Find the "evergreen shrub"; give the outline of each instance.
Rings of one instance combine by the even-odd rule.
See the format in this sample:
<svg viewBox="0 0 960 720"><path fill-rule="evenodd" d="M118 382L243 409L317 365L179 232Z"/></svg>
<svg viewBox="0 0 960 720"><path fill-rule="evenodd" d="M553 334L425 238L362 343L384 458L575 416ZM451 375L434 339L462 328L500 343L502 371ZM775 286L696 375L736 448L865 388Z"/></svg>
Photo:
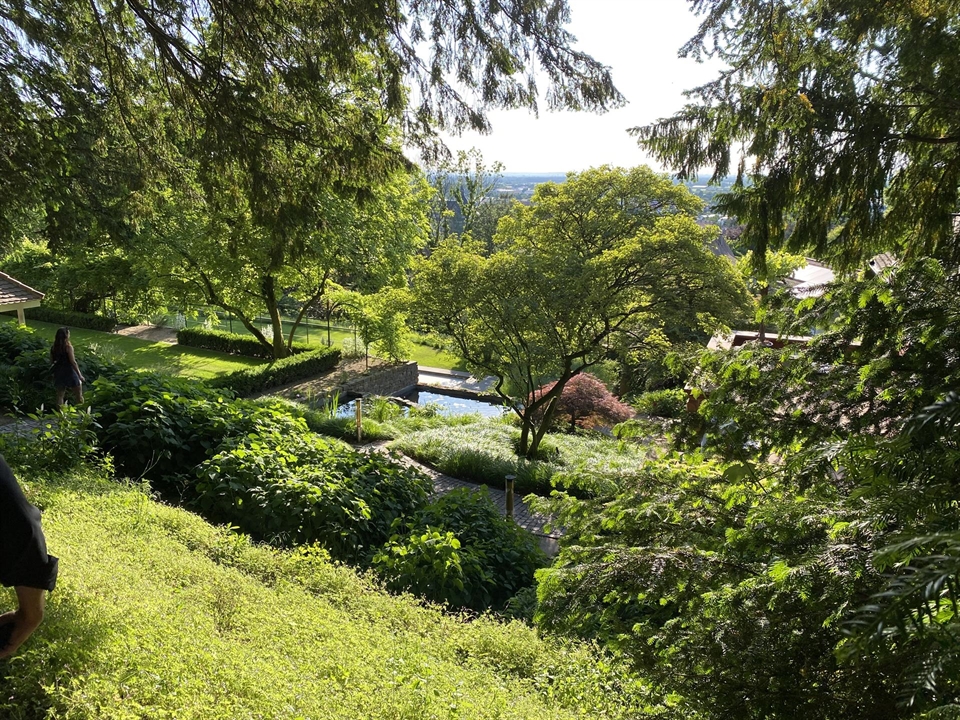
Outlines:
<svg viewBox="0 0 960 720"><path fill-rule="evenodd" d="M178 344L193 347L236 355L267 359L273 359L272 349L265 346L255 338L249 335L228 332L217 330L210 330L200 327L178 329L177 336ZM293 354L309 352L312 347L303 343L294 343L291 349Z"/></svg>
<svg viewBox="0 0 960 720"><path fill-rule="evenodd" d="M105 332L113 332L117 326L117 320L93 314L62 310L42 306L25 310L26 318L38 321L61 325L88 329Z"/></svg>
<svg viewBox="0 0 960 720"><path fill-rule="evenodd" d="M211 379L206 383L209 387L219 389L228 389L240 396L245 396L315 376L330 370L338 364L341 356L339 349L321 348L315 350L284 358L265 365L243 369Z"/></svg>

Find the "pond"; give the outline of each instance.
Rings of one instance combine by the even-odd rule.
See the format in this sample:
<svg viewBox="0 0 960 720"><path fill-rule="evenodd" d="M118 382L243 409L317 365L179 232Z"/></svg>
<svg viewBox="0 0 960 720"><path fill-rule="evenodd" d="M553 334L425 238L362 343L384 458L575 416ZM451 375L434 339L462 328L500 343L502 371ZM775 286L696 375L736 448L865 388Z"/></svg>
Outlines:
<svg viewBox="0 0 960 720"><path fill-rule="evenodd" d="M470 397L463 397L459 394L445 393L435 388L425 388L419 387L411 393L406 394L404 398L420 406L432 405L439 406L441 413L447 415L479 414L485 417L500 417L505 412L502 404ZM356 400L351 400L340 405L337 412L337 416L352 416L355 412Z"/></svg>

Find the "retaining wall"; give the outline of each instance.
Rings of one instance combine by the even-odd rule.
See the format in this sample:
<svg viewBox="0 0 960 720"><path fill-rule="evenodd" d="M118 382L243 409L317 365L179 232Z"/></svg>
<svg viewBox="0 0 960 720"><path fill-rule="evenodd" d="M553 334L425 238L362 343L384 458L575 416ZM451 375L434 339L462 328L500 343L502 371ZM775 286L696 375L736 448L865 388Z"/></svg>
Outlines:
<svg viewBox="0 0 960 720"><path fill-rule="evenodd" d="M375 370L368 374L353 379L341 385L341 394L347 394L364 395L368 394L386 396L400 395L417 387L419 372L418 365L414 360L403 364Z"/></svg>

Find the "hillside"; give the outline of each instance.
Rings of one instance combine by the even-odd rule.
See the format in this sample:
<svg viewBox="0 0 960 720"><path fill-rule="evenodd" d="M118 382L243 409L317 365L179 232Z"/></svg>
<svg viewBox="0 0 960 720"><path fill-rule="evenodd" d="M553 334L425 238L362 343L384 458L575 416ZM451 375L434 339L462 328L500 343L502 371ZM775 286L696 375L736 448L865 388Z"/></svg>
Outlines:
<svg viewBox="0 0 960 720"><path fill-rule="evenodd" d="M584 648L562 647L539 640L531 629L517 623L506 625L485 619L469 622L417 604L412 598L387 596L349 569L326 562L322 553L287 553L253 545L243 537L210 525L190 513L154 502L141 488L110 481L100 472L87 469L61 478L23 483L30 498L43 509L48 546L62 560L59 588L50 598L46 621L17 656L0 667L0 717L236 719L247 718L547 718L631 716L637 710L624 707L617 677Z"/></svg>

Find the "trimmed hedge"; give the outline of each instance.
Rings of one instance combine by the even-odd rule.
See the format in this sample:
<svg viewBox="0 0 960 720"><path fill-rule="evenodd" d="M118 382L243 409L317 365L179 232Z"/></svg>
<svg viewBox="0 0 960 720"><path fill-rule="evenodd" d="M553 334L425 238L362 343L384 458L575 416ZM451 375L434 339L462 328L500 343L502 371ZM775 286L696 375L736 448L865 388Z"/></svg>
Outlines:
<svg viewBox="0 0 960 720"><path fill-rule="evenodd" d="M105 332L113 332L118 325L117 321L111 318L85 313L55 309L41 306L37 308L31 308L24 311L27 319L67 326L90 329Z"/></svg>
<svg viewBox="0 0 960 720"><path fill-rule="evenodd" d="M323 348L289 357L264 365L240 370L206 381L209 387L220 389L229 389L239 396L245 396L314 376L329 371L338 364L341 354L339 350L331 348Z"/></svg>
<svg viewBox="0 0 960 720"><path fill-rule="evenodd" d="M210 330L200 327L180 329L177 333L178 344L185 346L211 350L236 355L267 359L273 359L272 349L266 347L255 338L248 335L216 330ZM311 350L311 346L301 343L294 343L291 351L295 354L305 353Z"/></svg>

